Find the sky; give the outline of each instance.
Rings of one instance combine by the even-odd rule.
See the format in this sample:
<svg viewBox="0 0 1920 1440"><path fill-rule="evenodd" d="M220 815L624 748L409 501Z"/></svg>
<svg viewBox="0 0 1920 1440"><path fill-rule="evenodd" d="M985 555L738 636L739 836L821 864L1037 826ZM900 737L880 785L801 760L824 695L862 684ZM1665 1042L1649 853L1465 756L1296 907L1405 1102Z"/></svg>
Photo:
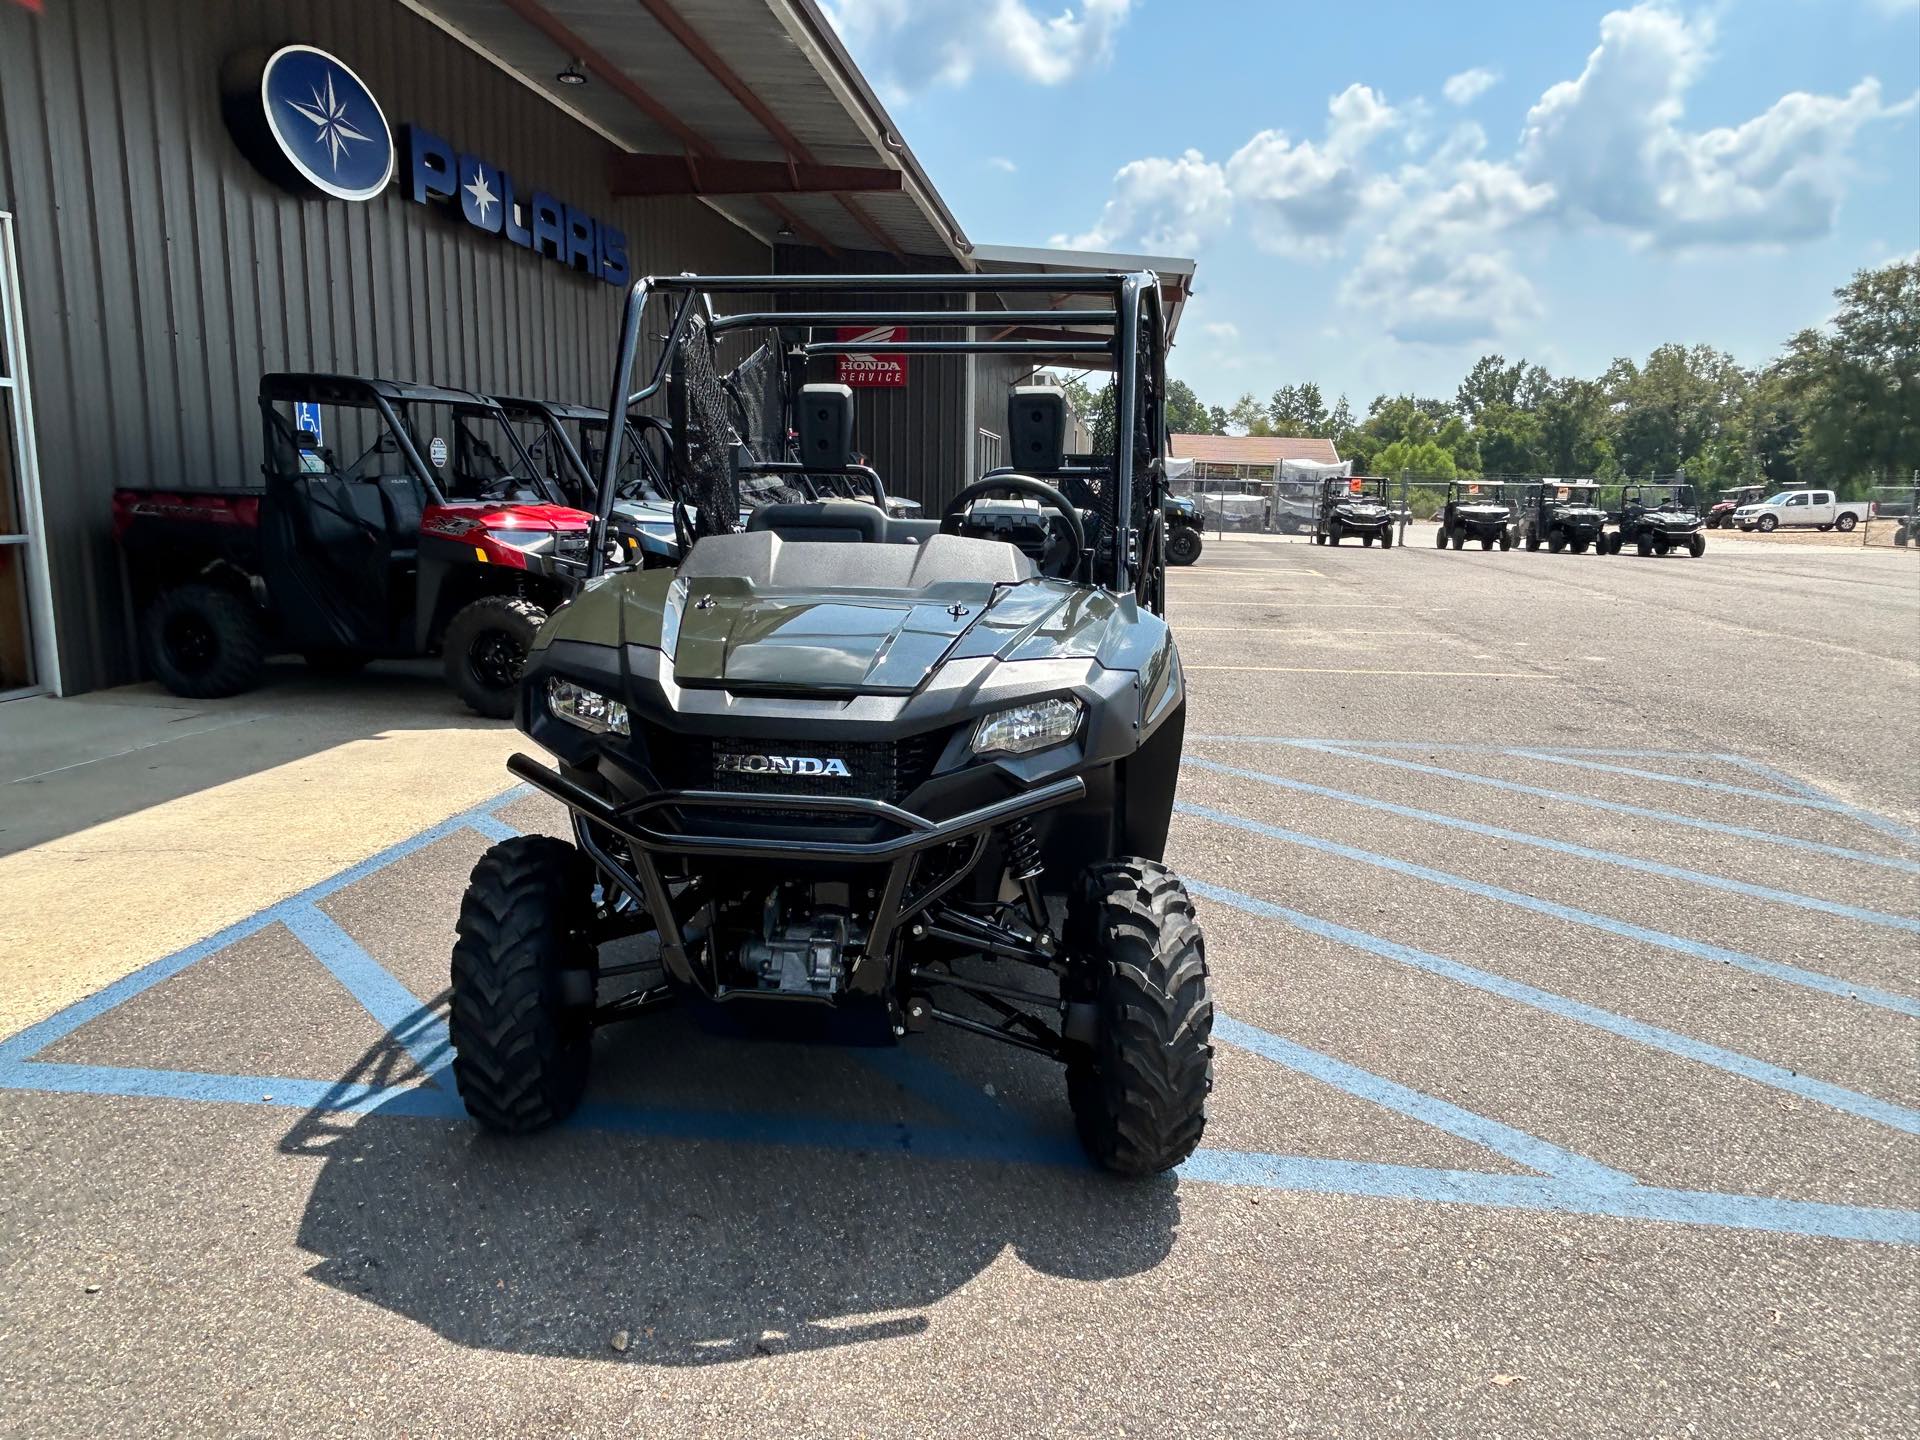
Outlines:
<svg viewBox="0 0 1920 1440"><path fill-rule="evenodd" d="M1793 333L1832 314L1832 291L1855 271L1920 251L1920 0L1715 0L1709 4L1478 0L1470 4L1238 0L824 0L836 26L973 241L1194 256L1197 282L1169 366L1212 404L1309 380L1363 412L1379 393L1449 396L1478 355L1496 352L1587 377L1667 341L1713 344L1749 366L1765 363Z"/></svg>

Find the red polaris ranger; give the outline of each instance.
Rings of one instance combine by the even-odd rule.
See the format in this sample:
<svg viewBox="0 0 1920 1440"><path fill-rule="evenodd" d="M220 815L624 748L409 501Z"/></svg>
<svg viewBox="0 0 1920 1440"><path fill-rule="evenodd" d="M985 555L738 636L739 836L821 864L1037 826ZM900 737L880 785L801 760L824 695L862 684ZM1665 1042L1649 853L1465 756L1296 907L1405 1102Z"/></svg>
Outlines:
<svg viewBox="0 0 1920 1440"><path fill-rule="evenodd" d="M259 388L266 449L262 487L116 491L114 532L126 556L140 614L144 653L155 676L174 693L192 697L228 696L256 685L266 653L296 651L317 669L349 670L373 658L443 654L449 682L473 710L499 719L512 716L521 662L547 614L574 593L585 574L591 516L568 506L532 463L495 403L471 392L392 381L320 374L270 374Z"/></svg>

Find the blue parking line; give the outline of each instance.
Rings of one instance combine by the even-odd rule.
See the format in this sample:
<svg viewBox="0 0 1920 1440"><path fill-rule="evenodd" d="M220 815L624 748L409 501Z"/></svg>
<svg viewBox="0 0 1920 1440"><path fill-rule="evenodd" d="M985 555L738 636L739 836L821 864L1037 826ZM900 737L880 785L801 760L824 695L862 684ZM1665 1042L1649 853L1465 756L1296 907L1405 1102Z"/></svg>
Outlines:
<svg viewBox="0 0 1920 1440"><path fill-rule="evenodd" d="M25 1060L110 1010L175 975L202 958L250 936L468 826L478 816L490 816L494 809L532 793L530 786L516 785L499 795L389 847L352 866L176 952L155 961L0 1042L0 1065Z"/></svg>
<svg viewBox="0 0 1920 1440"><path fill-rule="evenodd" d="M393 1039L402 1045L429 1080L434 1080L452 1064L451 1042L445 1019L409 990L330 917L316 906L297 907L284 921L294 935Z"/></svg>
<svg viewBox="0 0 1920 1440"><path fill-rule="evenodd" d="M1634 1177L1490 1118L1390 1080L1332 1056L1223 1015L1215 1015L1213 1038L1261 1056L1273 1063L1298 1072L1361 1099L1490 1150L1538 1172L1599 1189L1636 1184Z"/></svg>
<svg viewBox="0 0 1920 1440"><path fill-rule="evenodd" d="M1287 843L1387 870L1695 958L1720 963L1847 1000L1853 1000L1920 1019L1920 1000L1754 955L1614 919L1480 881L1188 802L1177 802L1176 812Z"/></svg>
<svg viewBox="0 0 1920 1440"><path fill-rule="evenodd" d="M468 827L494 843L519 836L522 832L518 828L500 820L490 812L469 817L467 823Z"/></svg>
<svg viewBox="0 0 1920 1440"><path fill-rule="evenodd" d="M1390 1164L1202 1149L1177 1170L1182 1180L1301 1193L1368 1197L1584 1215L1905 1245L1920 1244L1920 1211L1799 1201L1638 1185L1594 1190L1566 1180L1409 1167Z"/></svg>
<svg viewBox="0 0 1920 1440"><path fill-rule="evenodd" d="M1423 822L1737 894L1750 898L1783 904L1910 933L1920 933L1920 921L1701 872L1615 852L1600 850L1305 782L1196 757L1184 757L1181 765L1254 781L1282 789L1314 795Z"/></svg>
<svg viewBox="0 0 1920 1440"><path fill-rule="evenodd" d="M1851 818L1853 808L1845 803L1803 794L1791 794L1658 771L1557 754L1538 749L1512 748L1501 753L1512 757L1535 762L1653 781L1661 784L1701 790L1809 810L1836 814Z"/></svg>
<svg viewBox="0 0 1920 1440"><path fill-rule="evenodd" d="M1821 801L1862 824L1898 839L1920 843L1920 830L1840 799L1829 792L1799 779L1776 767L1740 756L1723 755L1719 758L1793 790L1810 799Z"/></svg>
<svg viewBox="0 0 1920 1440"><path fill-rule="evenodd" d="M1920 841L1920 831L1852 804L1777 768L1743 756L1720 752L1698 752L1632 748L1555 746L1529 748L1531 752L1546 756L1614 759L1712 761L1736 766L1775 782L1801 798L1822 802L1822 808L1830 808L1882 833L1905 840ZM1512 745L1432 740L1367 740L1236 734L1187 734L1190 742L1251 743L1299 746L1334 746L1360 750L1419 750L1494 755L1515 754ZM1677 779L1662 772L1648 772L1661 779Z"/></svg>
<svg viewBox="0 0 1920 1440"><path fill-rule="evenodd" d="M0 1066L0 1089L265 1106L337 1113L383 1113L448 1118L465 1116L456 1097L430 1086L373 1086L352 1082L278 1076L251 1076L34 1061Z"/></svg>
<svg viewBox="0 0 1920 1440"><path fill-rule="evenodd" d="M1838 858L1852 862L1920 875L1920 861L1862 851L1656 809L1525 784L1319 742L1286 742L1297 748L1496 789L1634 817Z"/></svg>
<svg viewBox="0 0 1920 1440"><path fill-rule="evenodd" d="M1261 918L1276 920L1310 934L1415 968L1604 1032L1909 1134L1920 1135L1920 1113L1840 1086L1807 1077L1790 1070L1428 952L1300 912L1223 887L1185 877L1190 892Z"/></svg>

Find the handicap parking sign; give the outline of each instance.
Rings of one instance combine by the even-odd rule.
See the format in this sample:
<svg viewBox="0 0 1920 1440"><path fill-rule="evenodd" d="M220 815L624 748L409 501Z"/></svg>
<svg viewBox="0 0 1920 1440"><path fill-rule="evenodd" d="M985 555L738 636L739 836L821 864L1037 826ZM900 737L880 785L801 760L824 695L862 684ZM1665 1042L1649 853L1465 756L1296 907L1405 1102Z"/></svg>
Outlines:
<svg viewBox="0 0 1920 1440"><path fill-rule="evenodd" d="M307 401L296 401L293 406L294 428L298 431L304 431L312 435L314 446L323 443L321 412L317 402Z"/></svg>

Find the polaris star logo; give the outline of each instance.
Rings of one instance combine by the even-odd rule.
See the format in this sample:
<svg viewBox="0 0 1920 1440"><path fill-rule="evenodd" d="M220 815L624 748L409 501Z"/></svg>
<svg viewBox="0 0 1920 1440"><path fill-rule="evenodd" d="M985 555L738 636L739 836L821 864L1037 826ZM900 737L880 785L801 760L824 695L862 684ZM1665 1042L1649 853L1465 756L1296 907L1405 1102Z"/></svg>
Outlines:
<svg viewBox="0 0 1920 1440"><path fill-rule="evenodd" d="M716 772L738 774L850 778L850 773L844 761L838 758L732 753L720 753L715 756L714 767Z"/></svg>

